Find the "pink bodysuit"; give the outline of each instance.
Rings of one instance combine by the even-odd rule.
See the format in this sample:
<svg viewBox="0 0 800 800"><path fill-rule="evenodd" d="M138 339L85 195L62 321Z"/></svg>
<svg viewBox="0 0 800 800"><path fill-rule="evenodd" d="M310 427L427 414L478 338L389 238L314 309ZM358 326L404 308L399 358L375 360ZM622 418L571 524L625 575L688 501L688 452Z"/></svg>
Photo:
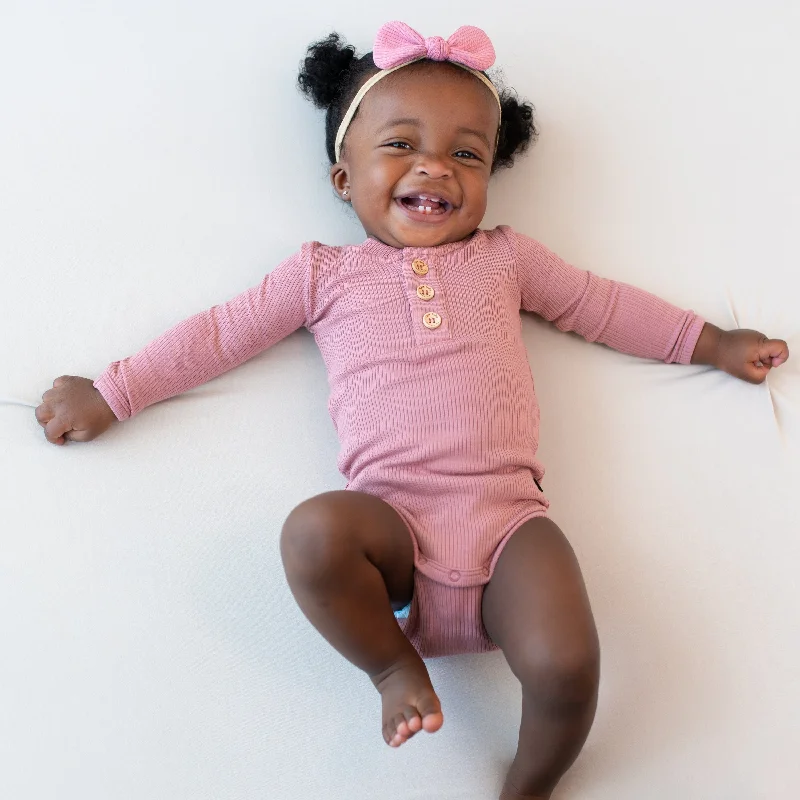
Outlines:
<svg viewBox="0 0 800 800"><path fill-rule="evenodd" d="M409 639L423 657L496 649L481 623L481 596L505 543L524 521L547 514L548 503L537 484L545 472L536 459L540 415L521 331L520 308L540 315L558 326L632 355L688 364L704 323L702 319L638 289L573 268L536 241L504 226L432 248L394 248L371 238L358 246L328 247L313 241L276 267L257 287L178 324L131 358L111 364L95 384L120 421L151 404L193 388L244 362L304 325L313 334L326 364L330 387L329 410L341 444L338 467L349 482L346 488L374 494L393 506L407 524L414 546L416 572L413 600L408 619L399 621Z"/></svg>

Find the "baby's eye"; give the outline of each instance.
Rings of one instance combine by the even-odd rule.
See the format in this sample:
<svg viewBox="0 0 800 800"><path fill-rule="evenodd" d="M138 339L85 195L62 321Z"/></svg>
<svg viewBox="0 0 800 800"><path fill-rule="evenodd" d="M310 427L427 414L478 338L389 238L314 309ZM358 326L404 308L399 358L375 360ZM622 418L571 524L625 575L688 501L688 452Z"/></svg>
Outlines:
<svg viewBox="0 0 800 800"><path fill-rule="evenodd" d="M478 156L470 151L460 150L455 153L455 156L459 158L478 159Z"/></svg>
<svg viewBox="0 0 800 800"><path fill-rule="evenodd" d="M388 142L386 146L397 149L409 148L410 150L410 146L407 142L397 141L392 142Z"/></svg>

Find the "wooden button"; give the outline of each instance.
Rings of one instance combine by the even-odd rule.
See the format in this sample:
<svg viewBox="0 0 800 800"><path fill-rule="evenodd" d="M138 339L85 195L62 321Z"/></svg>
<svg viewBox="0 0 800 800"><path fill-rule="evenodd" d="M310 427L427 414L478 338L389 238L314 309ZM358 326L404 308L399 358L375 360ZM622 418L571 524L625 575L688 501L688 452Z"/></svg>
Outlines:
<svg viewBox="0 0 800 800"><path fill-rule="evenodd" d="M435 294L435 292L433 288L427 285L420 285L417 289L417 293L418 297L422 299L427 301L433 298Z"/></svg>
<svg viewBox="0 0 800 800"><path fill-rule="evenodd" d="M441 324L442 320L439 314L435 312L427 312L423 317L423 323L426 327L430 329L434 329L438 328Z"/></svg>
<svg viewBox="0 0 800 800"><path fill-rule="evenodd" d="M427 274L429 270L428 266L424 260L420 259L414 259L412 263L412 269L416 274L421 276Z"/></svg>

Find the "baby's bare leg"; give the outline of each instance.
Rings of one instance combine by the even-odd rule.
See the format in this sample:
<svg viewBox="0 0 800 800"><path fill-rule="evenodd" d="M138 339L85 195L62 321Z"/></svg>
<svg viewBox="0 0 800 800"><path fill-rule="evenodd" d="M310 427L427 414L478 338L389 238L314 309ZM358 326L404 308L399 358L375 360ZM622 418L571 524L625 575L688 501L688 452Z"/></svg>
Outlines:
<svg viewBox="0 0 800 800"><path fill-rule="evenodd" d="M512 536L498 560L494 574L485 591L482 608L484 623L491 638L501 647L512 670L522 683L522 718L517 752L501 795L501 800L546 800L582 748L594 718L599 680L599 648L596 630L582 576L572 549L558 527L547 518L536 518L526 523Z"/></svg>
<svg viewBox="0 0 800 800"><path fill-rule="evenodd" d="M391 608L401 608L410 601L413 590L413 546L405 523L391 506L374 496L356 491L333 491L311 498L298 506L288 517L282 532L281 551L289 585L302 611L322 635L345 657L367 673L382 696L384 740L396 747L421 730L432 732L440 728L443 720L439 700L434 692L424 663L400 629Z"/></svg>

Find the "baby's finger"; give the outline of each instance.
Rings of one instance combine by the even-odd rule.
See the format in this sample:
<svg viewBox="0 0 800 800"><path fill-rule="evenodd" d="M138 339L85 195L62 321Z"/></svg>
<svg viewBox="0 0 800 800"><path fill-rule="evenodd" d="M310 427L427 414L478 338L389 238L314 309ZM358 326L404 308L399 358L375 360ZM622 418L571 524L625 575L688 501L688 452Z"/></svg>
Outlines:
<svg viewBox="0 0 800 800"><path fill-rule="evenodd" d="M74 428L64 434L64 438L70 441L81 442L85 442L90 441L93 437L89 430L79 430Z"/></svg>
<svg viewBox="0 0 800 800"><path fill-rule="evenodd" d="M64 444L65 440L64 434L71 430L69 424L59 417L54 417L44 426L45 430L45 435L48 441L55 444Z"/></svg>
<svg viewBox="0 0 800 800"><path fill-rule="evenodd" d="M44 403L35 408L35 416L37 421L40 425L44 426L52 419L54 415L52 410L48 404Z"/></svg>
<svg viewBox="0 0 800 800"><path fill-rule="evenodd" d="M744 378L747 381L754 384L760 384L764 382L770 369L768 365L761 362L749 362L744 369L744 374L740 376Z"/></svg>
<svg viewBox="0 0 800 800"><path fill-rule="evenodd" d="M760 343L758 350L758 357L763 363L768 364L773 367L778 367L788 359L789 355L789 351L787 343L782 340L777 340L767 339Z"/></svg>

